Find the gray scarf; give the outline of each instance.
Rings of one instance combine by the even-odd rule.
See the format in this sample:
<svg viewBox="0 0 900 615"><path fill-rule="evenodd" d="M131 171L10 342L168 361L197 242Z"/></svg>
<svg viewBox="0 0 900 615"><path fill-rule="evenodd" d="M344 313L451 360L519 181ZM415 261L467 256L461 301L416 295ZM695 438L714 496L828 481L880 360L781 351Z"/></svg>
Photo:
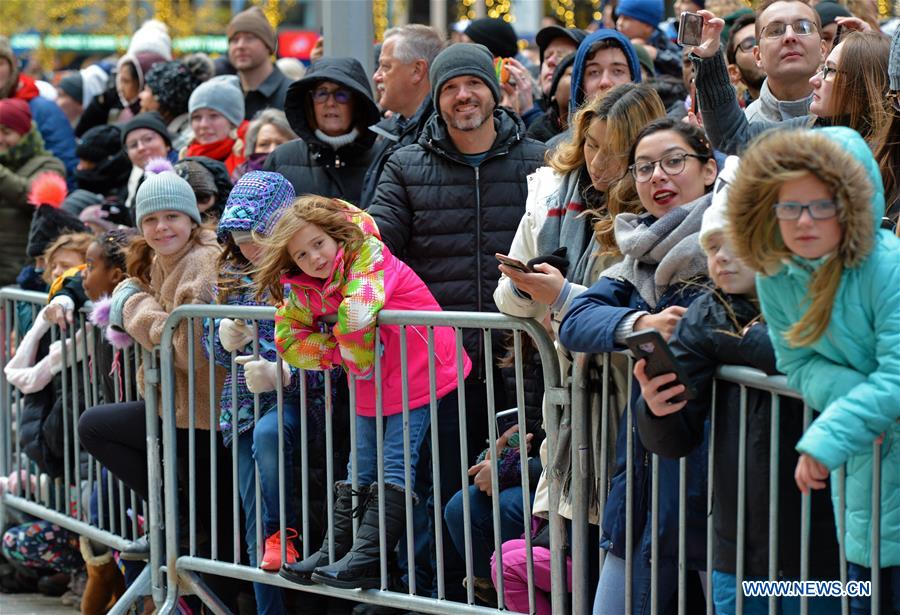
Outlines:
<svg viewBox="0 0 900 615"><path fill-rule="evenodd" d="M646 221L648 216L625 213L618 215L615 221L615 233L616 241L625 258L602 273L603 277L622 279L632 284L645 302L652 308L656 307L662 295L669 286L707 273L706 258L699 244L699 233L704 212L709 206L713 195L709 193L689 204L673 209L657 220Z"/></svg>
<svg viewBox="0 0 900 615"><path fill-rule="evenodd" d="M566 278L573 283L589 286L591 281L585 278L591 273L588 266L591 259L593 234L592 223L593 218L590 207L586 205L582 192L581 177L585 170L581 169L565 175L555 196L555 201L549 204L547 216L537 238L538 255L547 255L564 245L567 249L566 255L569 263Z"/></svg>

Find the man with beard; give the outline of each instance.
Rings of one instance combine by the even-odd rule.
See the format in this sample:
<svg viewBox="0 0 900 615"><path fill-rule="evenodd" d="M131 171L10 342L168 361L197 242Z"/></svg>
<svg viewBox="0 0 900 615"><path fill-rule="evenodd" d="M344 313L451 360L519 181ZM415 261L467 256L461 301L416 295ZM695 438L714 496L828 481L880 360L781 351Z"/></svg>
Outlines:
<svg viewBox="0 0 900 615"><path fill-rule="evenodd" d="M757 43L755 27L756 17L754 13L748 13L736 19L730 30L726 48L726 55L729 76L732 84L736 86L742 85L747 88L741 104L745 107L758 98L762 85L766 78L766 73L756 65L753 50Z"/></svg>
<svg viewBox="0 0 900 615"><path fill-rule="evenodd" d="M417 142L395 151L385 164L369 213L375 219L385 244L424 280L444 311L497 311L492 296L499 278L495 253L507 253L522 215L527 194L526 176L543 164L544 145L525 137L525 126L515 114L499 106L500 89L489 50L480 44L458 43L442 51L430 66L430 78L435 114L427 121ZM463 341L475 368L465 383L468 451L472 457L483 449L487 433L485 371L495 369L495 408L507 408L495 360L486 364L481 334L469 330ZM461 487L459 427L454 393L441 400L448 410L438 412L442 503L446 503ZM448 598L460 597L464 564L454 549L444 548ZM502 353L502 343L498 339L493 348ZM448 534L443 544L451 544Z"/></svg>
<svg viewBox="0 0 900 615"><path fill-rule="evenodd" d="M276 43L275 33L261 9L255 6L233 16L227 27L228 47L228 59L237 71L245 98L245 119L250 120L260 111L268 107L283 109L288 88L292 82L271 62L271 56L275 53Z"/></svg>

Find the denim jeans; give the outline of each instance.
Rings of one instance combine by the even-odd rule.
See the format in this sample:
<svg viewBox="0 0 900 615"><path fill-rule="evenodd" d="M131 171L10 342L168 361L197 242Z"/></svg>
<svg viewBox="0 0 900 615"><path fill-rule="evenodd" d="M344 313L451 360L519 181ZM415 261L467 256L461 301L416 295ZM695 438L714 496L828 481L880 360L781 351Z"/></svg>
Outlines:
<svg viewBox="0 0 900 615"><path fill-rule="evenodd" d="M732 615L736 613L736 575L714 570L712 576L713 589L712 594L717 615ZM828 615L839 615L841 611L841 603L839 598L812 598L808 600L809 613ZM765 615L769 613L767 597L750 597L745 595L743 601L743 615ZM800 599L796 597L783 597L778 599L776 614L781 615L798 615L800 611ZM755 576L746 576L745 581L765 581L767 577Z"/></svg>
<svg viewBox="0 0 900 615"><path fill-rule="evenodd" d="M880 611L881 615L900 615L900 565L881 569L880 598L881 604ZM871 599L867 597L850 597L850 615L868 615L871 611ZM855 581L867 581L871 579L871 568L857 565L852 563L848 563L848 579Z"/></svg>
<svg viewBox="0 0 900 615"><path fill-rule="evenodd" d="M617 615L627 612L637 615L649 615L651 602L651 569L649 561L644 561L639 557L634 558L632 582L632 610L626 609L625 600L626 561L610 553L607 553L600 576L593 608L593 615ZM676 563L662 560L658 568L658 582L657 587L660 612L665 612L671 600L676 598L678 589L677 584L678 579ZM688 571L688 573L700 574L701 582L705 584L706 572Z"/></svg>
<svg viewBox="0 0 900 615"><path fill-rule="evenodd" d="M494 531L492 513L492 498L473 485L468 486L471 524L471 538L473 554L473 572L476 577L490 578L491 568L491 558L494 552ZM499 492L501 543L521 537L524 533L523 520L522 491L521 487L510 487ZM465 558L465 543L463 501L463 493L459 490L447 504L444 511L444 518L454 546L461 557ZM535 492L531 491L532 503Z"/></svg>
<svg viewBox="0 0 900 615"><path fill-rule="evenodd" d="M405 489L404 454L403 413L383 417L384 424L383 433L383 461L385 482ZM356 415L356 434L358 473L359 485L371 484L377 480L377 463L376 418ZM415 484L417 467L422 443L428 433L430 422L430 409L427 405L408 411L409 422L411 481ZM355 456L351 453L347 468L348 478L352 476L352 466Z"/></svg>
<svg viewBox="0 0 900 615"><path fill-rule="evenodd" d="M263 538L279 530L278 461L277 411L273 409L261 417L254 429L239 435L237 440L239 489L245 521L245 540L250 566L257 566L255 467L254 457L259 466L261 496L263 501L261 515L264 527ZM299 407L292 404L283 404L285 467L285 484L288 489L292 486L291 475L293 446L299 436ZM259 615L280 615L286 613L281 589L270 585L253 583L257 607ZM286 512L286 527L292 527L292 519L296 519L296 512L287 507ZM288 503L292 501L289 490L287 495Z"/></svg>

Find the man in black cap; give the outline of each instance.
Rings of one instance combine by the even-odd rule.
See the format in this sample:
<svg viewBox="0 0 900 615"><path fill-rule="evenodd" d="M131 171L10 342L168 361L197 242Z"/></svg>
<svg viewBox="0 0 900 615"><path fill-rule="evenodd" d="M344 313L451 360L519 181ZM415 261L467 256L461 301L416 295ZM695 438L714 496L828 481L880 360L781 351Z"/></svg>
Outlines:
<svg viewBox="0 0 900 615"><path fill-rule="evenodd" d="M539 48L541 64L539 77L539 81L542 95L547 98L553 79L553 75L556 67L563 58L576 51L578 46L585 37L585 32L576 28L566 28L556 25L551 25L540 30L537 34L535 40Z"/></svg>
<svg viewBox="0 0 900 615"><path fill-rule="evenodd" d="M491 52L482 45L458 43L442 51L431 65L430 76L435 114L427 121L417 142L394 152L385 165L369 212L376 221L384 243L422 278L444 310L496 311L492 294L499 278L495 253L507 253L523 213L527 191L526 176L543 164L544 145L525 137L525 126L515 114L497 104L501 97ZM486 368L481 337L474 331L463 340L475 367L465 386L469 448L473 454L484 446L487 428L484 412L486 396L483 380ZM459 428L456 411L439 412L439 427L442 502L446 503L461 487L459 472ZM451 591L459 591L463 565L453 549L445 549L448 597ZM456 397L452 393L440 401L454 406ZM497 386L494 394L504 397L503 387ZM505 400L495 400L500 409Z"/></svg>

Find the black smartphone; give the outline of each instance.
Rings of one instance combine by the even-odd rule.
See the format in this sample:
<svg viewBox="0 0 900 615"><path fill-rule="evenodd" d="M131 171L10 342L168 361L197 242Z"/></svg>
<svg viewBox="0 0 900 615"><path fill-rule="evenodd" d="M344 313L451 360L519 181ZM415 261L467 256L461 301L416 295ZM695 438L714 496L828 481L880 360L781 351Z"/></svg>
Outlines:
<svg viewBox="0 0 900 615"><path fill-rule="evenodd" d="M495 413L495 417L497 430L497 437L501 436L509 429L518 423L518 408L512 408Z"/></svg>
<svg viewBox="0 0 900 615"><path fill-rule="evenodd" d="M500 263L507 266L525 273L533 273L533 270L520 260L498 253L494 255Z"/></svg>
<svg viewBox="0 0 900 615"><path fill-rule="evenodd" d="M646 359L645 373L650 378L669 373L676 373L677 379L669 384L666 388L681 384L685 386L685 391L675 397L670 401L677 402L696 398L697 392L691 384L684 370L676 359L667 343L659 332L654 329L647 329L633 333L625 338L625 342L636 359Z"/></svg>
<svg viewBox="0 0 900 615"><path fill-rule="evenodd" d="M683 46L699 46L702 40L703 18L699 13L683 12L680 17L678 32L677 43Z"/></svg>

